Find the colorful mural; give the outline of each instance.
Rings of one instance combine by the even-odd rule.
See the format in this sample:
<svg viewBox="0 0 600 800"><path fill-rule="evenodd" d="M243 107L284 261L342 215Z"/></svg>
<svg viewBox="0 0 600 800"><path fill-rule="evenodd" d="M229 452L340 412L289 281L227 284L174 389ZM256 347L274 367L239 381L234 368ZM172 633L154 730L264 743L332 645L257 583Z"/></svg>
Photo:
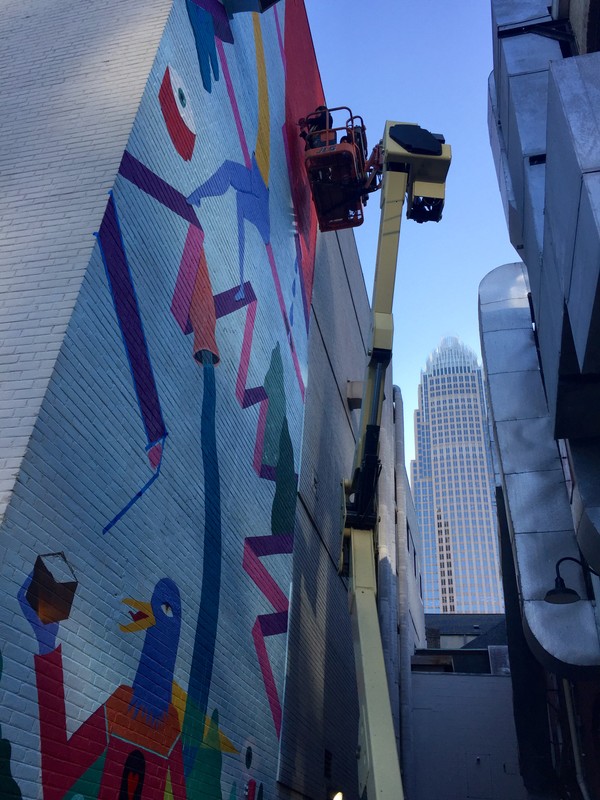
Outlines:
<svg viewBox="0 0 600 800"><path fill-rule="evenodd" d="M264 14L239 14L230 20L219 0L175 0L96 237L96 244L5 525L8 531L36 512L35 542L11 569L17 635L29 643L29 661L19 666L38 720L33 729L9 728L19 753L11 758L10 741L0 738L0 771L10 776L11 763L39 764L38 795L46 800L154 800L196 798L260 800L274 782L280 733L300 448L308 353L308 330L316 225L304 182L296 120L323 100L317 69L310 64L311 41L302 0L284 0ZM44 476L44 498L29 493L27 473ZM9 789L20 798L18 767Z"/></svg>
<svg viewBox="0 0 600 800"><path fill-rule="evenodd" d="M85 796L105 798L123 795L128 799L136 797L163 798L168 778L174 798L186 798L182 751L178 713L171 701L174 669L181 627L181 603L178 587L170 579L161 579L156 586L150 602L142 602L127 598L125 602L136 610L131 622L120 626L123 632L147 630L139 663L131 686L121 685L90 717L80 724L75 734L67 736L62 648L56 641L60 623L44 623L26 597L33 576L28 576L20 591L19 600L24 615L31 626L38 644L39 654L34 657L38 696L42 776L45 800L65 797L69 791Z"/></svg>

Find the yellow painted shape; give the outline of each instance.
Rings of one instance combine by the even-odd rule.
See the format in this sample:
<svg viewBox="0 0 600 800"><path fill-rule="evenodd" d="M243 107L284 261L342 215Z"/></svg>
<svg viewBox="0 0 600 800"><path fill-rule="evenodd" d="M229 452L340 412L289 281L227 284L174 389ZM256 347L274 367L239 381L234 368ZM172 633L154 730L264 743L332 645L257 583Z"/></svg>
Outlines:
<svg viewBox="0 0 600 800"><path fill-rule="evenodd" d="M164 796L164 800L174 800L173 794L172 785L170 774L170 768L167 773L167 778L165 788Z"/></svg>
<svg viewBox="0 0 600 800"><path fill-rule="evenodd" d="M183 723L187 698L187 694L184 689L175 682L173 682L171 703L175 708L179 717L180 729L183 729Z"/></svg>
<svg viewBox="0 0 600 800"><path fill-rule="evenodd" d="M258 127L255 151L256 160L264 182L268 186L270 166L270 114L267 76L262 33L260 23L260 17L259 13L253 13L253 22L258 80Z"/></svg>
<svg viewBox="0 0 600 800"><path fill-rule="evenodd" d="M230 753L234 754L239 752L225 734L219 729L219 748L221 752ZM203 739L204 744L213 747L212 736L209 737L209 733L211 724L211 720L207 715L205 718L205 723Z"/></svg>
<svg viewBox="0 0 600 800"><path fill-rule="evenodd" d="M187 694L184 689L175 682L173 682L172 691L172 696L171 701L177 712L181 729L183 726L183 722L187 698ZM233 754L239 753L239 751L225 734L219 729L219 748L221 752ZM206 715L203 740L206 745L211 719Z"/></svg>
<svg viewBox="0 0 600 800"><path fill-rule="evenodd" d="M131 632L145 630L156 624L155 618L152 608L151 603L137 600L133 598L124 598L121 603L128 605L132 608L142 613L142 617L137 621L133 621L127 624L120 624L119 627L122 632Z"/></svg>

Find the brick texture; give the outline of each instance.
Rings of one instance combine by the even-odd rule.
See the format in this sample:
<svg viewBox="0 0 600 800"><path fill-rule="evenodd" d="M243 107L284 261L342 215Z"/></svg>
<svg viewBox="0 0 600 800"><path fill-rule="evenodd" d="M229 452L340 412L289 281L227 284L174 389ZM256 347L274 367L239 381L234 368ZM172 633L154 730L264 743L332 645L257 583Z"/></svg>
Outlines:
<svg viewBox="0 0 600 800"><path fill-rule="evenodd" d="M219 5L188 0L101 0L93 2L25 0L3 11L0 64L3 105L0 294L0 579L2 583L0 737L11 745L0 766L22 798L106 797L176 798L257 798L298 793L319 798L334 788L352 793L356 779L357 704L345 582L336 573L339 538L339 482L350 468L357 420L346 404L346 380L361 380L370 312L352 234L317 236L314 215L307 204L295 121L323 100L302 0L285 0L261 16L244 12L228 19Z"/></svg>

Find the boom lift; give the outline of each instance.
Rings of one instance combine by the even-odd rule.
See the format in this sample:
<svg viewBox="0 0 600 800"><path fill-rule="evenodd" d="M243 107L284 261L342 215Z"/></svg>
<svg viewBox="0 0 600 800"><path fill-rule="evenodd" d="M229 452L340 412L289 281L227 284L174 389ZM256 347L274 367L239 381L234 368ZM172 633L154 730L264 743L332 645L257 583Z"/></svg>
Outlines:
<svg viewBox="0 0 600 800"><path fill-rule="evenodd" d="M321 106L313 112L300 120L301 136L306 141L305 164L320 228L322 232L358 226L363 223L363 206L367 203L368 194L379 188L381 179L380 146L376 147L368 158L366 130L362 117L354 115L348 107L327 108ZM339 116L340 112L345 112L345 122L335 127L333 115Z"/></svg>
<svg viewBox="0 0 600 800"><path fill-rule="evenodd" d="M381 187L381 214L372 305L372 322L368 363L364 382L360 422L351 477L343 482L343 531L340 570L350 578L349 596L360 710L358 759L359 797L364 800L401 800L403 794L377 610L377 482L380 471L379 438L386 371L391 359L393 340L392 309L402 210L407 197L407 217L418 222L440 221L443 209L446 177L451 159L451 150L442 137L413 124L387 121L382 141L361 169L359 156L350 181L341 166L345 151L332 142L308 148L306 154L307 171L321 230L351 227L357 223L348 210L346 225L336 223L323 197L333 197L334 192L324 188L325 184L336 182L337 206L351 210L358 196L362 208L363 199L372 189ZM331 126L326 124L319 133L328 132ZM318 168L319 160L325 167L320 174ZM354 118L350 112L350 124L354 129ZM361 136L366 140L361 119Z"/></svg>

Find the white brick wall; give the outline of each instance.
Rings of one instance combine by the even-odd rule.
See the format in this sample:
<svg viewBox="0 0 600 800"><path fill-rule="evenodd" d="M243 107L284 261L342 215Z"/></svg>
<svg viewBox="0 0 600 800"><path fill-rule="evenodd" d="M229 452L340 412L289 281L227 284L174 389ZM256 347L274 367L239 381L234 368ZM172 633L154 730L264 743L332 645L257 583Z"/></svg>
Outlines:
<svg viewBox="0 0 600 800"><path fill-rule="evenodd" d="M91 233L98 228L153 60L171 5L171 0L104 0L93 2L78 0L21 0L17 4L3 3L0 20L0 259L0 515L2 519L95 242Z"/></svg>

